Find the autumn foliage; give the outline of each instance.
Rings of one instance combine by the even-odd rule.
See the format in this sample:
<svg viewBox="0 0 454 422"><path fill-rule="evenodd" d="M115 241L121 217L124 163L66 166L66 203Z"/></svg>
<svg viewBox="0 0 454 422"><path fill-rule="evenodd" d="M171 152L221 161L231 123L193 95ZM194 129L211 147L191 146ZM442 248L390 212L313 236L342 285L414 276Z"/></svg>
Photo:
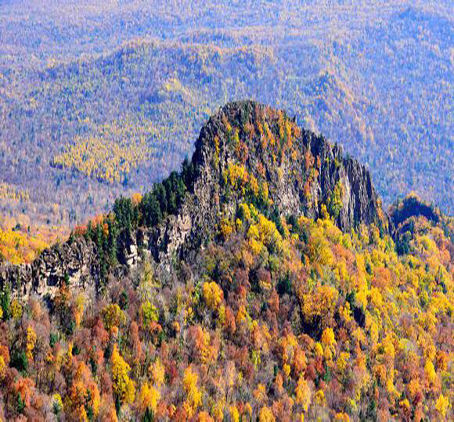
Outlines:
<svg viewBox="0 0 454 422"><path fill-rule="evenodd" d="M0 296L0 418L7 420L130 420L255 421L332 420L337 421L454 420L454 238L450 220L432 221L423 216L412 216L411 224L399 226L399 235L394 238L373 224L342 231L335 224L341 188L336 188L326 204L320 204L320 218L314 220L303 215L282 215L273 208L265 179L251 175L238 158L221 177L227 193L239 199L231 213L222 214L211 238L189 258L177 259L170 272L162 273L145 251L136 271L116 276L105 269L115 262L116 239L140 226L151 227L176 212L192 186L187 182L193 170L189 166L182 175L175 174L143 197L118 199L111 214L94 219L80 235L94 242L106 275L96 298L62 283L54 297L19 299L13 296L11 286L4 286ZM273 134L267 126L246 129L262 133L272 159L279 163L286 151L291 152L296 129L284 116L277 114L278 127ZM234 127L228 130L235 151L246 152ZM318 165L308 156L307 166Z"/></svg>

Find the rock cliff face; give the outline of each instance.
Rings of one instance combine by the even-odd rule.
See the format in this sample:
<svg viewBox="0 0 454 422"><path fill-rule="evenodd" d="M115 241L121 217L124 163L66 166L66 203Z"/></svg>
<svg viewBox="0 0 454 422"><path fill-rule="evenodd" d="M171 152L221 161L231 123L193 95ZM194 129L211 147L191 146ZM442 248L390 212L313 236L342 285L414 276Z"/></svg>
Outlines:
<svg viewBox="0 0 454 422"><path fill-rule="evenodd" d="M98 255L94 243L88 242L83 238L79 238L73 241L69 241L46 250L31 264L15 266L7 265L0 268L0 288L8 284L15 296L27 298L32 293L44 296L48 295L53 296L61 282L68 281L73 289L84 289L89 293L94 292L99 278L99 264Z"/></svg>
<svg viewBox="0 0 454 422"><path fill-rule="evenodd" d="M308 131L301 130L283 113L253 102L247 101L228 104L209 120L200 133L193 158L197 171L192 194L188 196L177 219L170 220L170 226L179 232L178 237L169 236L170 242L167 246L173 251L197 246L212 238L217 229L220 218L231 218L240 203L245 200L260 200L261 195L268 197L268 203L281 215L305 215L311 218L318 218L325 207L331 213L342 230L348 230L360 224L375 224L384 231L388 231L388 217L382 212L381 202L374 189L369 172L354 159L344 157L341 148Z"/></svg>
<svg viewBox="0 0 454 422"><path fill-rule="evenodd" d="M150 257L161 272L169 271L175 258L186 257L217 236L220 220L232 220L240 203L246 201L266 210L283 216L300 215L316 218L325 212L329 212L343 231L361 224L376 224L382 230L388 231L388 221L382 210L380 202L372 184L369 172L355 160L343 156L341 148L310 132L301 129L284 113L250 101L228 104L212 117L201 131L192 160L194 173L190 188L176 214L167 216L159 225L149 228L139 228L131 233L122 233L119 239L117 255L119 266L115 271L127 271L135 267L142 257ZM32 265L0 267L0 287L9 284L18 296L27 296L32 293L53 295L59 283L66 279L73 287L96 291L100 272L98 255L95 244L82 238L77 238L45 251Z"/></svg>

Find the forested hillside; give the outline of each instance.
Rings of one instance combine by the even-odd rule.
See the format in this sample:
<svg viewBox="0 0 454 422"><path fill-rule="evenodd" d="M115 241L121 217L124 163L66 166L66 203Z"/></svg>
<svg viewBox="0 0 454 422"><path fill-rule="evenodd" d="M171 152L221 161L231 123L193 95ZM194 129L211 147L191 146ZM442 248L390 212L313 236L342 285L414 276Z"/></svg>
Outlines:
<svg viewBox="0 0 454 422"><path fill-rule="evenodd" d="M413 195L395 204L388 219L383 212L366 168L320 137L299 127L285 112L246 101L225 106L201 129L193 158L142 197L118 198L111 212L74 231L69 241L46 252L32 268L30 283L20 276L30 266L0 268L0 415L3 419L64 420L280 421L313 420L357 421L452 420L454 393L454 227L451 219ZM89 252L80 264L86 271L84 283L75 261L83 244ZM48 286L47 294L37 295L44 281Z"/></svg>
<svg viewBox="0 0 454 422"><path fill-rule="evenodd" d="M0 0L0 421L190 421L194 422L393 421L454 421L454 43L454 5L452 0L181 0Z"/></svg>
<svg viewBox="0 0 454 422"><path fill-rule="evenodd" d="M429 1L416 3L377 1L351 6L342 2L282 3L257 1L244 3L239 9L230 4L184 2L177 7L170 2L132 2L92 6L89 2L4 2L0 7L0 29L3 40L0 85L0 180L12 189L30 191L29 200L19 202L20 211L42 225L73 226L91 215L108 210L118 195L145 191L179 166L182 159L193 152L192 142L205 119L226 101L249 98L286 108L300 124L344 145L345 150L369 166L378 189L387 204L413 190L429 201L435 201L445 212L452 212L454 206L452 157L453 127L454 28L451 2L437 2L437 8ZM0 199L3 216L13 217L18 208ZM15 23L29 10L34 12L18 33L13 31Z"/></svg>

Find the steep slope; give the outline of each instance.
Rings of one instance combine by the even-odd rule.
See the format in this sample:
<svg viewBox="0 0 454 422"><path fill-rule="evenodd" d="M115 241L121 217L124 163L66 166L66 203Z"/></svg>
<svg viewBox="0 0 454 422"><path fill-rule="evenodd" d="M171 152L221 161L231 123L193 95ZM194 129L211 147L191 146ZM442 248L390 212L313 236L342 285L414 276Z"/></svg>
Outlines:
<svg viewBox="0 0 454 422"><path fill-rule="evenodd" d="M192 162L184 162L180 173L173 173L146 195L117 199L112 212L74 230L69 241L44 252L31 266L1 268L0 303L0 419L7 420L229 421L289 422L297 420L352 421L453 420L454 377L454 245L447 219L417 199L408 198L392 208L389 224L398 242L393 241L366 169L352 159L342 157L339 148L300 128L282 112L249 101L225 105L201 130Z"/></svg>
<svg viewBox="0 0 454 422"><path fill-rule="evenodd" d="M355 160L343 157L341 147L330 144L322 137L301 129L285 113L251 101L229 103L215 114L201 130L192 160L179 175L175 173L143 198L141 202L124 211L121 206L114 207L113 221L106 217L105 224L109 223L108 234L94 230L85 238L76 236L44 253L31 265L0 268L0 286L9 284L24 296L33 291L40 294L53 293L66 278L74 287L95 288L105 279L108 271L124 272L129 267L135 267L139 258L139 250L152 256L159 268L168 273L175 257L183 257L198 250L233 225L241 204L245 202L253 204L258 210L281 226L281 218L295 218L301 215L314 219L329 213L341 230L347 231L362 224L374 224L387 234L388 223L372 184L369 172ZM178 198L169 198L169 188L161 200L159 189L167 185L181 192ZM153 218L157 206L160 218ZM124 212L128 215L128 223L124 223ZM112 238L114 229L117 234Z"/></svg>

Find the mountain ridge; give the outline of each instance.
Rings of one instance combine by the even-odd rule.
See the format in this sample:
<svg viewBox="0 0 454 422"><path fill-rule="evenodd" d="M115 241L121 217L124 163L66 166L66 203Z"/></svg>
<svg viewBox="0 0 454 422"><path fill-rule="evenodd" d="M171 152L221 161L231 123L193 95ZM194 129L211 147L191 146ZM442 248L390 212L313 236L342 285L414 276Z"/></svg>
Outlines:
<svg viewBox="0 0 454 422"><path fill-rule="evenodd" d="M132 230L119 227L120 234L115 241L115 259L119 266L108 271L126 272L134 268L141 259L139 251L145 251L162 271L169 272L173 256L189 254L217 236L220 224L234 221L239 205L247 198L272 219L274 215L296 216L301 215L316 219L328 212L342 230L348 230L361 224L375 224L387 234L389 224L366 168L350 157L343 157L342 147L331 144L322 137L301 129L283 112L252 101L230 102L212 116L200 131L191 163L185 163L190 175L172 173L167 180L182 178L185 192L177 208L158 223L149 219L155 205L153 194L145 195L141 205L142 223L137 222ZM72 235L69 240L42 253L33 263L20 266L3 266L0 270L0 286L10 285L19 294L26 296L32 292L44 295L53 293L63 281L69 281L73 287L97 290L101 282L100 252L94 240Z"/></svg>

